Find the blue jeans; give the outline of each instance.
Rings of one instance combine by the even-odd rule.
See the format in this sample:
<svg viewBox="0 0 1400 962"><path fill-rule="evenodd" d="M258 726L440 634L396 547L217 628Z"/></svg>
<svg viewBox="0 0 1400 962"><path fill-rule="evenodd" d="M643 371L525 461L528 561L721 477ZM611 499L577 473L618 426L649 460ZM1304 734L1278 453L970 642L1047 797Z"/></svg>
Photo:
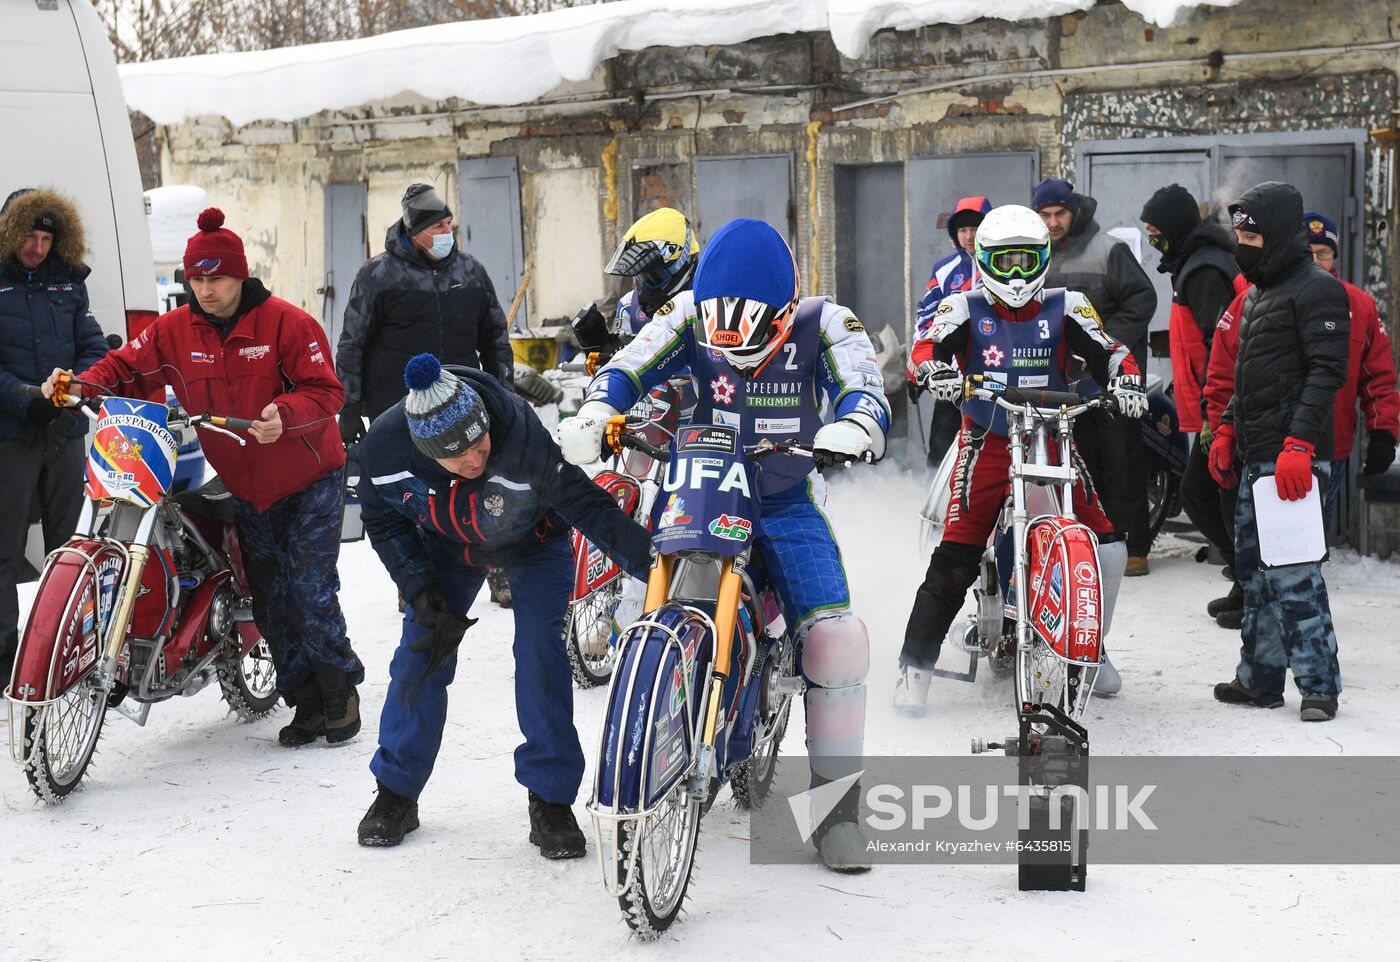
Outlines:
<svg viewBox="0 0 1400 962"><path fill-rule="evenodd" d="M548 802L570 804L576 799L584 770L584 758L573 720L573 683L563 639L563 621L572 585L573 561L568 537L558 537L533 547L505 570L513 596L516 712L525 742L515 750L516 781ZM421 679L432 653L409 650L428 631L417 623L412 603L406 605L400 642L391 662L389 688L380 721L379 747L369 767L379 781L397 794L417 799L427 783L439 750L447 714L447 689L455 677L456 656L427 680ZM467 613L485 578L485 569L472 568L446 557L434 557L438 583L456 609ZM476 642L469 630L462 645ZM494 680L472 680L477 684L495 684Z"/></svg>
<svg viewBox="0 0 1400 962"><path fill-rule="evenodd" d="M1250 479L1273 472L1272 462L1251 463L1241 475L1236 511L1236 574L1244 595L1241 655L1235 678L1251 692L1283 693L1287 669L1291 668L1298 690L1305 695L1337 695L1341 689L1335 633L1320 561L1265 569L1260 567L1260 548ZM1327 463L1314 465L1321 477L1316 480L1326 490L1331 468Z"/></svg>

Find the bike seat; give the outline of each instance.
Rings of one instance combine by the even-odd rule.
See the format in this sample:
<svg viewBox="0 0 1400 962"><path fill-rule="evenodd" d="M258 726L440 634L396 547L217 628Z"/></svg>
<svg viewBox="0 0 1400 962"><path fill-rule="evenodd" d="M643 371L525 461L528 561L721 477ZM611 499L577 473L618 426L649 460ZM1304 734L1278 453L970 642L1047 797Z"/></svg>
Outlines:
<svg viewBox="0 0 1400 962"><path fill-rule="evenodd" d="M230 520L234 518L234 500L220 479L215 477L197 489L179 493L173 498L182 511L214 520Z"/></svg>

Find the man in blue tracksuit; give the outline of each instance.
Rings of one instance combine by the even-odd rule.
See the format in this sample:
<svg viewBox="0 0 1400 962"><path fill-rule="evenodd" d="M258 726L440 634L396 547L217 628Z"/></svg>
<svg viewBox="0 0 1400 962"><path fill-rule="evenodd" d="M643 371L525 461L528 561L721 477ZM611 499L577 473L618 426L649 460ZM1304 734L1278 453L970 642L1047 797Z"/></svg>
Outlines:
<svg viewBox="0 0 1400 962"><path fill-rule="evenodd" d="M527 403L490 375L469 368L442 369L433 355L418 355L404 369L409 395L377 418L360 446L362 516L369 539L408 603L380 725L379 748L371 764L379 794L358 827L361 845L394 846L418 826L417 798L427 782L440 746L458 645L474 620L465 616L485 577L487 565L505 570L514 596L516 708L525 742L515 752L516 778L529 792L530 839L547 859L582 857L585 839L570 809L582 779L584 759L572 718L572 679L563 641L563 620L569 599L573 569L568 531L575 526L634 577L644 577L650 558L649 536L576 466L564 463L558 448Z"/></svg>
<svg viewBox="0 0 1400 962"><path fill-rule="evenodd" d="M577 416L560 423L559 436L564 456L577 464L597 460L607 419L629 408L658 382L688 372L698 395L693 421L738 428L745 444L796 437L819 454L846 461L883 454L890 414L873 348L860 321L847 309L822 296L799 298L797 270L792 253L776 229L758 220L738 219L718 230L700 256L692 289L657 310L649 324L594 377ZM868 639L864 624L853 614L844 566L822 508L823 487L810 459L776 454L763 461L760 472L761 532L754 540L779 591L808 685L805 698L808 749L814 785L842 779L863 752ZM836 871L863 871L871 865L857 819L854 785L812 836L824 863ZM823 424L824 405L833 420Z"/></svg>

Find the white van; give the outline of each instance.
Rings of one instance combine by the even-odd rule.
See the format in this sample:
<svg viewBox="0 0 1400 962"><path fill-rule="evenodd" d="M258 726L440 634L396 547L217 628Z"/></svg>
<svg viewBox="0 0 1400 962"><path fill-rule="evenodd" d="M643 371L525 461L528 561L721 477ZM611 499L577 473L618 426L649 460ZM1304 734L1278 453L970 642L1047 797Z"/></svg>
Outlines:
<svg viewBox="0 0 1400 962"><path fill-rule="evenodd" d="M75 199L91 246L86 263L93 269L87 283L92 311L105 332L120 334L124 341L156 317L157 304L151 245L146 222L141 181L125 102L107 33L89 0L0 0L0 175L0 201L19 187L49 187Z"/></svg>
<svg viewBox="0 0 1400 962"><path fill-rule="evenodd" d="M76 200L90 246L86 262L93 270L86 282L92 311L105 332L128 339L157 317L157 298L140 175L125 102L107 33L89 0L0 0L0 195L0 202L17 188L50 187ZM37 525L31 527L25 553L30 570L20 565L20 581L35 577L43 558L43 541Z"/></svg>

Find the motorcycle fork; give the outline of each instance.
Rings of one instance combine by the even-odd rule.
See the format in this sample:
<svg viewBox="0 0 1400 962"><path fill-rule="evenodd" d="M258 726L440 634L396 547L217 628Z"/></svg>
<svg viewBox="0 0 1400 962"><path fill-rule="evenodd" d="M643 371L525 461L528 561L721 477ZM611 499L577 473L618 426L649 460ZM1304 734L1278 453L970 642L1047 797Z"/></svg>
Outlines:
<svg viewBox="0 0 1400 962"><path fill-rule="evenodd" d="M721 562L714 622L714 658L711 668L709 693L705 704L706 712L701 729L695 768L691 778L691 792L694 797L704 798L715 766L716 744L723 698L723 688L732 670L731 664L734 634L743 585L744 564L740 559L726 558Z"/></svg>
<svg viewBox="0 0 1400 962"><path fill-rule="evenodd" d="M106 645L98 677L104 691L110 691L116 679L121 653L146 565L150 554L149 543L158 512L158 506L153 506L146 511L139 524L136 535L128 549L128 562L119 595L108 630Z"/></svg>

